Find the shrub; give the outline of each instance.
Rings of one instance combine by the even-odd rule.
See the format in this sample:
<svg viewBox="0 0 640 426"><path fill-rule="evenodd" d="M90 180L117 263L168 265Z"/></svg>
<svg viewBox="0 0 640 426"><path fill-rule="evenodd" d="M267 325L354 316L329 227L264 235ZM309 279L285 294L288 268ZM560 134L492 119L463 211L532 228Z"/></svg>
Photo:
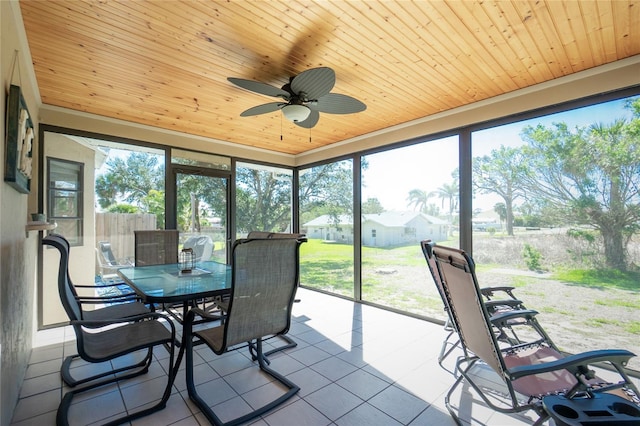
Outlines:
<svg viewBox="0 0 640 426"><path fill-rule="evenodd" d="M593 244L596 240L596 232L592 230L584 230L572 228L567 230L567 236L580 240L581 239L585 241L590 244Z"/></svg>
<svg viewBox="0 0 640 426"><path fill-rule="evenodd" d="M522 255L529 269L533 271L539 271L542 269L541 262L542 256L540 252L534 247L529 244L525 244L524 246Z"/></svg>
<svg viewBox="0 0 640 426"><path fill-rule="evenodd" d="M128 204L117 204L110 206L107 210L108 212L113 213L137 213L139 212L139 208L135 206Z"/></svg>
<svg viewBox="0 0 640 426"><path fill-rule="evenodd" d="M598 245L598 238L599 234L596 230L571 228L566 231L567 243L567 252L576 263L599 268L604 266L602 256L600 256Z"/></svg>

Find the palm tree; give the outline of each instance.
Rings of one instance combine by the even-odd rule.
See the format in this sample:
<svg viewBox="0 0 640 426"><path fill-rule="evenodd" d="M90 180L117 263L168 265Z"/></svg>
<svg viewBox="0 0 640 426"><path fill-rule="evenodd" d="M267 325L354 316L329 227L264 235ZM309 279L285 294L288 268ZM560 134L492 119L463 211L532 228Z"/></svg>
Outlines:
<svg viewBox="0 0 640 426"><path fill-rule="evenodd" d="M420 212L426 212L428 207L428 199L434 196L433 192L429 192L419 189L413 189L409 191L407 199L409 207L413 205L415 210L416 207Z"/></svg>
<svg viewBox="0 0 640 426"><path fill-rule="evenodd" d="M458 182L455 180L449 184L445 183L432 193L442 199L442 208L445 209L445 202L448 202L448 208L450 221L452 218L453 212L457 210L458 206L459 194L459 189Z"/></svg>

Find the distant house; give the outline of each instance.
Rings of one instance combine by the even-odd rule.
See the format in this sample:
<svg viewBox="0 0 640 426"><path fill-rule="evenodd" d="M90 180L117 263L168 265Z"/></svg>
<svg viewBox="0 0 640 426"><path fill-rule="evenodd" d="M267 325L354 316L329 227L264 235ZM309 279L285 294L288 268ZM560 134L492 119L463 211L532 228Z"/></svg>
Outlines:
<svg viewBox="0 0 640 426"><path fill-rule="evenodd" d="M487 231L491 229L498 231L502 230L502 223L497 220L478 219L474 218L472 221L472 227L473 231Z"/></svg>
<svg viewBox="0 0 640 426"><path fill-rule="evenodd" d="M410 211L391 211L378 214L364 214L362 225L362 245L373 247L386 247L418 242L424 239L431 239L435 241L446 240L449 226L447 221L422 213ZM303 228L308 238L345 243L353 243L353 222L351 217L347 215L341 215L335 220L328 215L324 215L303 224Z"/></svg>

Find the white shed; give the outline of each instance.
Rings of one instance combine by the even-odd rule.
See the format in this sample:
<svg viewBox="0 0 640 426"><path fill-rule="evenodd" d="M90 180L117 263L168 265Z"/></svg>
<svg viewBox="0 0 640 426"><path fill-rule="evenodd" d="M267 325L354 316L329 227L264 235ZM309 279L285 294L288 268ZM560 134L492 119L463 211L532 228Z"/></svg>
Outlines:
<svg viewBox="0 0 640 426"><path fill-rule="evenodd" d="M446 240L449 226L448 222L433 216L411 211L392 211L376 214L363 214L362 229L362 245L373 247L387 247L419 242L424 239L431 239L435 241ZM353 243L353 219L347 215L342 215L334 219L328 215L323 215L302 225L308 238L319 239L344 243Z"/></svg>

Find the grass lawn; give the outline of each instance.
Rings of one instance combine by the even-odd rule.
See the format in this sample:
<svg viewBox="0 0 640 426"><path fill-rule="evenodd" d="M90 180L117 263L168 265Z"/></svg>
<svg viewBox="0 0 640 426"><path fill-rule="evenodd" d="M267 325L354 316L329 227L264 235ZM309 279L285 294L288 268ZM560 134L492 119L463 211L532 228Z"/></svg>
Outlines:
<svg viewBox="0 0 640 426"><path fill-rule="evenodd" d="M499 262L478 263L477 272L480 286L510 285L516 287L516 294L529 307L539 311L539 320L557 344L571 353L606 347L625 348L640 354L640 274L590 269L570 269L565 267L539 274L529 271L515 258L512 265ZM419 244L390 248L362 247L362 298L367 301L414 314L437 319L445 319L442 302L428 271ZM353 246L310 239L301 248L301 285L350 297L354 295L353 285L354 279ZM638 356L629 364L632 369L640 371L640 360ZM506 247L505 257L517 258L512 247Z"/></svg>

